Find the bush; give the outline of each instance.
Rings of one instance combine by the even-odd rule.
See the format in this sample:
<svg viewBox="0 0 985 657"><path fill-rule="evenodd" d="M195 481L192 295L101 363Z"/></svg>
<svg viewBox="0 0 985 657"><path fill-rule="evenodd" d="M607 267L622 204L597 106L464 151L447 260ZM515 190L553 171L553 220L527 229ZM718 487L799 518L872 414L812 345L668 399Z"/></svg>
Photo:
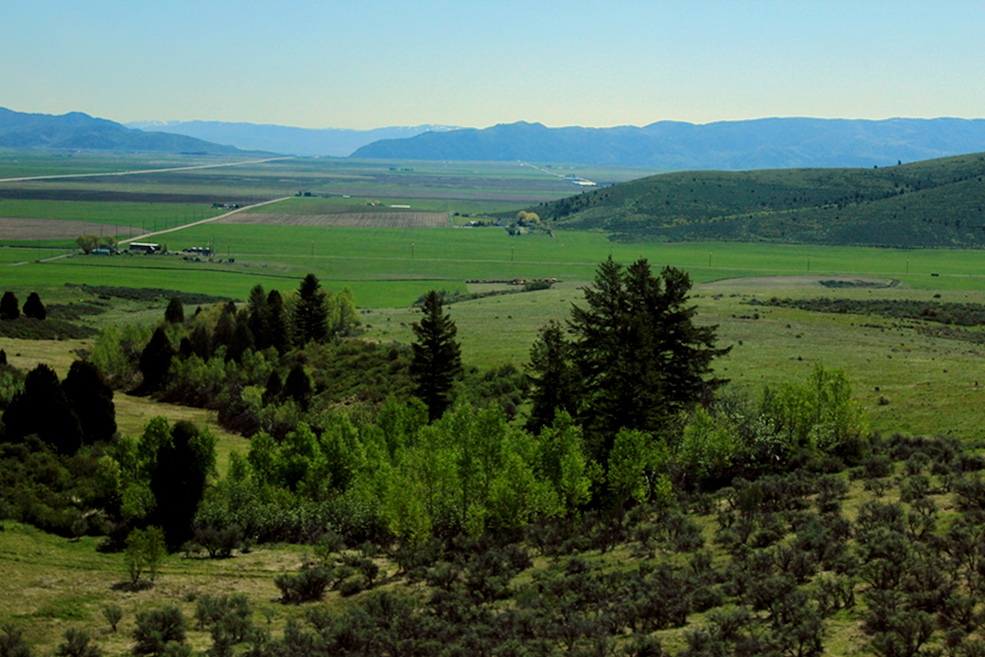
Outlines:
<svg viewBox="0 0 985 657"><path fill-rule="evenodd" d="M182 612L176 607L171 606L161 609L138 613L136 619L136 627L134 631L135 644L132 651L136 655L145 655L158 656L166 654L173 654L173 647L168 644L176 644L182 647L185 642L186 622Z"/></svg>
<svg viewBox="0 0 985 657"><path fill-rule="evenodd" d="M56 657L102 657L103 652L98 646L90 644L90 636L84 631L71 628L65 632L65 642L59 645L55 653Z"/></svg>
<svg viewBox="0 0 985 657"><path fill-rule="evenodd" d="M331 571L321 566L311 567L306 566L296 575L282 574L275 579L275 583L281 592L281 601L286 604L296 604L321 600L325 591L331 580Z"/></svg>

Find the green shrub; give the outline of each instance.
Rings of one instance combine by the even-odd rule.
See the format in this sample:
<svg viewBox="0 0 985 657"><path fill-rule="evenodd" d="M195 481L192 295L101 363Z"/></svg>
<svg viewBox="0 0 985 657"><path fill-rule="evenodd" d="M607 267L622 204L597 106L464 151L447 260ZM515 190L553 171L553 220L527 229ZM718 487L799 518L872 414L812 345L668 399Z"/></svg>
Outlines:
<svg viewBox="0 0 985 657"><path fill-rule="evenodd" d="M274 582L281 592L281 601L286 604L296 604L321 600L331 580L332 571L320 566L304 567L297 575L284 574L277 577Z"/></svg>

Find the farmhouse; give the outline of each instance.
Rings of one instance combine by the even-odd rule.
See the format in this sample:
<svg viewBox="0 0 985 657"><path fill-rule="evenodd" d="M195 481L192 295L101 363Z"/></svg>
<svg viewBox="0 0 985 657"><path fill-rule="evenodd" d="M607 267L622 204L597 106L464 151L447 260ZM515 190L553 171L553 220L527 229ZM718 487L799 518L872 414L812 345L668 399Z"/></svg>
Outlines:
<svg viewBox="0 0 985 657"><path fill-rule="evenodd" d="M134 253L153 254L161 251L161 246L156 243L146 243L134 242L129 244L129 252Z"/></svg>

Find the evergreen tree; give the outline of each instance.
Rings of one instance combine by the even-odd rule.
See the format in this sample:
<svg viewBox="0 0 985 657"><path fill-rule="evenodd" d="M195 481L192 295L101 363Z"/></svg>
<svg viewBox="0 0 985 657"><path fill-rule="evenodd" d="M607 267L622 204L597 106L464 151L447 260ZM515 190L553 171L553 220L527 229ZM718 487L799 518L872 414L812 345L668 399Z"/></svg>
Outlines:
<svg viewBox="0 0 985 657"><path fill-rule="evenodd" d="M14 320L19 318L20 314L20 309L18 299L12 291L6 291L0 299L0 320Z"/></svg>
<svg viewBox="0 0 985 657"><path fill-rule="evenodd" d="M256 349L262 351L272 345L271 337L268 332L267 323L268 318L267 297L262 286L258 284L251 289L247 305L248 317L248 325L252 333Z"/></svg>
<svg viewBox="0 0 985 657"><path fill-rule="evenodd" d="M206 430L200 431L189 421L178 421L170 431L170 439L162 442L157 451L150 479L150 487L156 501L153 523L162 528L168 548L172 550L176 549L192 536L191 524L203 495L207 478L215 469L215 438Z"/></svg>
<svg viewBox="0 0 985 657"><path fill-rule="evenodd" d="M213 334L213 350L217 349L221 346L229 347L232 343L234 339L235 329L235 307L230 311L229 306L225 305L222 309Z"/></svg>
<svg viewBox="0 0 985 657"><path fill-rule="evenodd" d="M412 327L417 339L412 345L413 357L410 370L416 384L415 394L423 400L428 407L430 421L434 421L442 415L450 403L452 388L455 380L462 372L459 344L456 340L457 328L449 315L444 313L442 299L436 291L430 290L425 296L422 308L423 318L420 323L414 323Z"/></svg>
<svg viewBox="0 0 985 657"><path fill-rule="evenodd" d="M46 310L37 292L31 292L23 307L23 314L27 317L45 321L47 314Z"/></svg>
<svg viewBox="0 0 985 657"><path fill-rule="evenodd" d="M267 297L266 304L266 311L265 328L270 345L276 348L279 354L283 354L288 350L290 343L290 330L283 298L278 290L271 290Z"/></svg>
<svg viewBox="0 0 985 657"><path fill-rule="evenodd" d="M298 292L298 299L294 309L293 325L295 345L302 347L309 342L315 342L324 341L328 336L328 310L326 302L326 294L322 289L317 278L314 274L308 273L300 285Z"/></svg>
<svg viewBox="0 0 985 657"><path fill-rule="evenodd" d="M68 374L62 384L63 389L68 400L79 420L83 436L83 442L87 444L110 440L116 432L115 409L112 390L105 382L94 365L86 361L77 360L71 366Z"/></svg>
<svg viewBox="0 0 985 657"><path fill-rule="evenodd" d="M274 404L280 401L284 387L280 376L277 370L273 369L267 379L264 392L262 396L262 401L264 405Z"/></svg>
<svg viewBox="0 0 985 657"><path fill-rule="evenodd" d="M228 347L226 355L227 360L232 360L236 362L240 362L244 353L249 349L254 348L254 337L252 332L249 327L249 318L246 312L237 313L232 339Z"/></svg>
<svg viewBox="0 0 985 657"><path fill-rule="evenodd" d="M170 300L164 314L165 321L170 324L180 324L184 322L184 308L181 300L178 296L174 296Z"/></svg>
<svg viewBox="0 0 985 657"><path fill-rule="evenodd" d="M62 454L74 454L82 444L82 430L77 417L54 371L46 364L40 364L27 374L23 391L14 397L3 414L4 438L7 442L16 442L31 434L37 434L40 439Z"/></svg>
<svg viewBox="0 0 985 657"><path fill-rule="evenodd" d="M576 376L571 360L571 346L566 339L560 324L553 320L541 329L539 339L531 346L530 361L526 368L526 376L531 385L530 397L533 405L527 427L531 431L537 433L544 427L552 424L558 411L574 412Z"/></svg>
<svg viewBox="0 0 985 657"><path fill-rule="evenodd" d="M694 325L695 307L686 305L691 283L686 273L671 267L664 268L659 276L654 276L647 261L641 258L625 270L610 258L599 266L592 286L585 290L586 305L573 307L569 327L575 339L572 345L573 359L578 372L581 393L577 404L584 424L594 437L597 458L603 463L617 431L623 428L659 433L669 417L692 405L724 381L709 377L712 359L727 353L729 348L716 348L716 327Z"/></svg>
<svg viewBox="0 0 985 657"><path fill-rule="evenodd" d="M303 410L307 410L309 406L312 394L312 385L309 377L300 363L296 363L289 372L283 387L283 397L293 399L299 406Z"/></svg>
<svg viewBox="0 0 985 657"><path fill-rule="evenodd" d="M160 390L166 381L175 352L163 328L158 326L151 339L141 354L139 361L139 367L144 379L139 389L143 392L148 393Z"/></svg>

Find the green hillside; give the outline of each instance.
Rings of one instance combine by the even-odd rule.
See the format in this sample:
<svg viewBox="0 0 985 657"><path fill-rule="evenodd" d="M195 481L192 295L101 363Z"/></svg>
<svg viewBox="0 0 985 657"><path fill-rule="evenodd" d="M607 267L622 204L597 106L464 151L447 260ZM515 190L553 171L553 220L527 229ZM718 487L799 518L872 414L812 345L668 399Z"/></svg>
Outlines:
<svg viewBox="0 0 985 657"><path fill-rule="evenodd" d="M667 241L721 240L901 247L985 247L985 154L980 153L874 169L791 169L736 172L697 171L662 174L547 203L535 208L542 218L554 220L556 227L607 230L618 241L650 240Z"/></svg>

